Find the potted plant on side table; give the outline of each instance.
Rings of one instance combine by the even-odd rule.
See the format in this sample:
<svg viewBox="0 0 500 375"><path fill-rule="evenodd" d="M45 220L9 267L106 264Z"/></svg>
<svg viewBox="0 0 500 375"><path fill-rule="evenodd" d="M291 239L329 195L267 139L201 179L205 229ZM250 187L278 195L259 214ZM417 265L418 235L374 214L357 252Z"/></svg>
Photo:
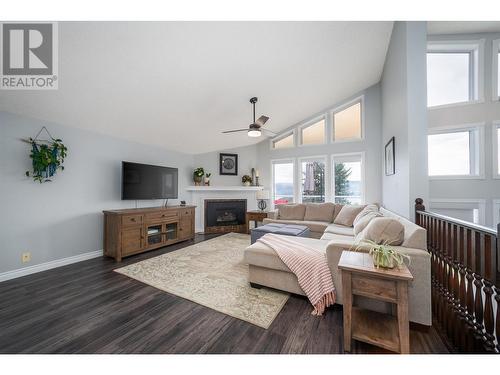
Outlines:
<svg viewBox="0 0 500 375"><path fill-rule="evenodd" d="M404 254L396 249L390 245L392 241L384 241L383 243L379 244L371 240L363 240L354 248L357 250L368 247L369 253L372 257L374 266L377 268L383 268L392 269L396 267L400 267L406 259L409 263L411 259L408 255Z"/></svg>

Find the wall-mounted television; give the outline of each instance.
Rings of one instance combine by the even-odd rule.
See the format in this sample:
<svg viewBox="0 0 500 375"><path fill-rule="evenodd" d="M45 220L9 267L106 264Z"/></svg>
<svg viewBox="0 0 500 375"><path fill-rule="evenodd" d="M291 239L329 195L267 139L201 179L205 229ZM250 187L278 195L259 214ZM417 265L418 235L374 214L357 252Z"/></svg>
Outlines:
<svg viewBox="0 0 500 375"><path fill-rule="evenodd" d="M178 198L178 169L174 168L143 164L122 161L122 200L137 200L160 199L174 199Z"/></svg>

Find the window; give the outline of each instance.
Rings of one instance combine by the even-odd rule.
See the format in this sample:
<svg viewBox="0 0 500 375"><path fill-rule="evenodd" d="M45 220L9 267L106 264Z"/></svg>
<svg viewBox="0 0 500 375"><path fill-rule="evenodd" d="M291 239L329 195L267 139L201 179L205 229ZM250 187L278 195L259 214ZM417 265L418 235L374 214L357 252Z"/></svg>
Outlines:
<svg viewBox="0 0 500 375"><path fill-rule="evenodd" d="M493 40L493 69L492 73L493 80L492 84L493 92L493 100L500 100L500 62L499 64L500 58L500 40Z"/></svg>
<svg viewBox="0 0 500 375"><path fill-rule="evenodd" d="M493 127L493 138L494 160L494 164L493 162L494 168L494 178L500 178L500 123L496 122Z"/></svg>
<svg viewBox="0 0 500 375"><path fill-rule="evenodd" d="M362 137L362 102L361 98L358 102L333 113L333 141L341 141L361 139Z"/></svg>
<svg viewBox="0 0 500 375"><path fill-rule="evenodd" d="M480 142L482 135L482 130L479 126L472 128L459 128L447 130L438 130L434 133L428 135L428 174L432 177L442 177L446 178L461 177L478 177L482 172L480 149Z"/></svg>
<svg viewBox="0 0 500 375"><path fill-rule="evenodd" d="M346 154L344 155L332 155L333 181L333 190L332 188L335 203L348 204L360 204L364 202L364 171L363 154Z"/></svg>
<svg viewBox="0 0 500 375"><path fill-rule="evenodd" d="M309 125L306 125L300 128L301 140L301 145L307 145L324 144L326 139L325 134L325 120L323 117L322 119L313 123Z"/></svg>
<svg viewBox="0 0 500 375"><path fill-rule="evenodd" d="M272 148L274 149L278 149L294 147L294 134L295 133L291 132L273 140L272 141Z"/></svg>
<svg viewBox="0 0 500 375"><path fill-rule="evenodd" d="M315 158L301 159L299 163L300 167L300 182L301 192L300 196L303 203L320 203L325 202L325 184L326 160L325 156L320 158Z"/></svg>
<svg viewBox="0 0 500 375"><path fill-rule="evenodd" d="M285 161L273 161L272 164L273 198L273 205L292 203L294 202L295 191L294 184L294 176L295 164L293 160L289 160Z"/></svg>
<svg viewBox="0 0 500 375"><path fill-rule="evenodd" d="M432 42L428 45L427 62L427 97L428 107L467 102L479 100L479 94L482 83L479 72L480 63L479 58L482 57L482 43L476 42L441 44Z"/></svg>

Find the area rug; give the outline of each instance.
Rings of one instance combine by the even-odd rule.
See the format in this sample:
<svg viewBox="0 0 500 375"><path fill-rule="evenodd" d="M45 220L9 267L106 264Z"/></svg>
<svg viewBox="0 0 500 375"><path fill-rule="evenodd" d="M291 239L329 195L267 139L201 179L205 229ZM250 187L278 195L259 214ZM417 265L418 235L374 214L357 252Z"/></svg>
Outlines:
<svg viewBox="0 0 500 375"><path fill-rule="evenodd" d="M244 262L243 257L244 249L250 245L250 236L245 234L230 233L179 250L142 261L114 270L117 272L164 291L189 300L223 313L267 329L271 324L288 299L288 294L264 288L260 289L251 288L247 280L248 267Z"/></svg>

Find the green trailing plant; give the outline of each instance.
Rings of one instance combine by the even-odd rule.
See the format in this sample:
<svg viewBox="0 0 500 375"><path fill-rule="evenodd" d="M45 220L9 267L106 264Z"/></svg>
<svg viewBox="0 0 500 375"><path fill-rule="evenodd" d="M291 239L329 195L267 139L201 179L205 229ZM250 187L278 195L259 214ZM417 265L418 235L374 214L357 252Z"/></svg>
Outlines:
<svg viewBox="0 0 500 375"><path fill-rule="evenodd" d="M354 248L355 251L368 247L369 253L373 258L374 266L377 268L387 268L391 269L397 267L399 268L404 262L406 260L410 263L411 259L409 255L404 254L396 249L390 245L393 242L387 240L380 244L370 240L361 240Z"/></svg>
<svg viewBox="0 0 500 375"><path fill-rule="evenodd" d="M245 184L250 184L252 183L252 179L249 175L246 175L242 176L242 182Z"/></svg>
<svg viewBox="0 0 500 375"><path fill-rule="evenodd" d="M49 143L40 143L35 140L37 139L29 138L29 142L31 145L31 150L30 157L32 160L32 170L25 173L27 177L32 177L34 181L38 181L39 183L50 182L52 177L56 174L57 170L64 170L64 165L63 167L64 160L67 155L67 147L63 144L61 139L55 139Z"/></svg>

